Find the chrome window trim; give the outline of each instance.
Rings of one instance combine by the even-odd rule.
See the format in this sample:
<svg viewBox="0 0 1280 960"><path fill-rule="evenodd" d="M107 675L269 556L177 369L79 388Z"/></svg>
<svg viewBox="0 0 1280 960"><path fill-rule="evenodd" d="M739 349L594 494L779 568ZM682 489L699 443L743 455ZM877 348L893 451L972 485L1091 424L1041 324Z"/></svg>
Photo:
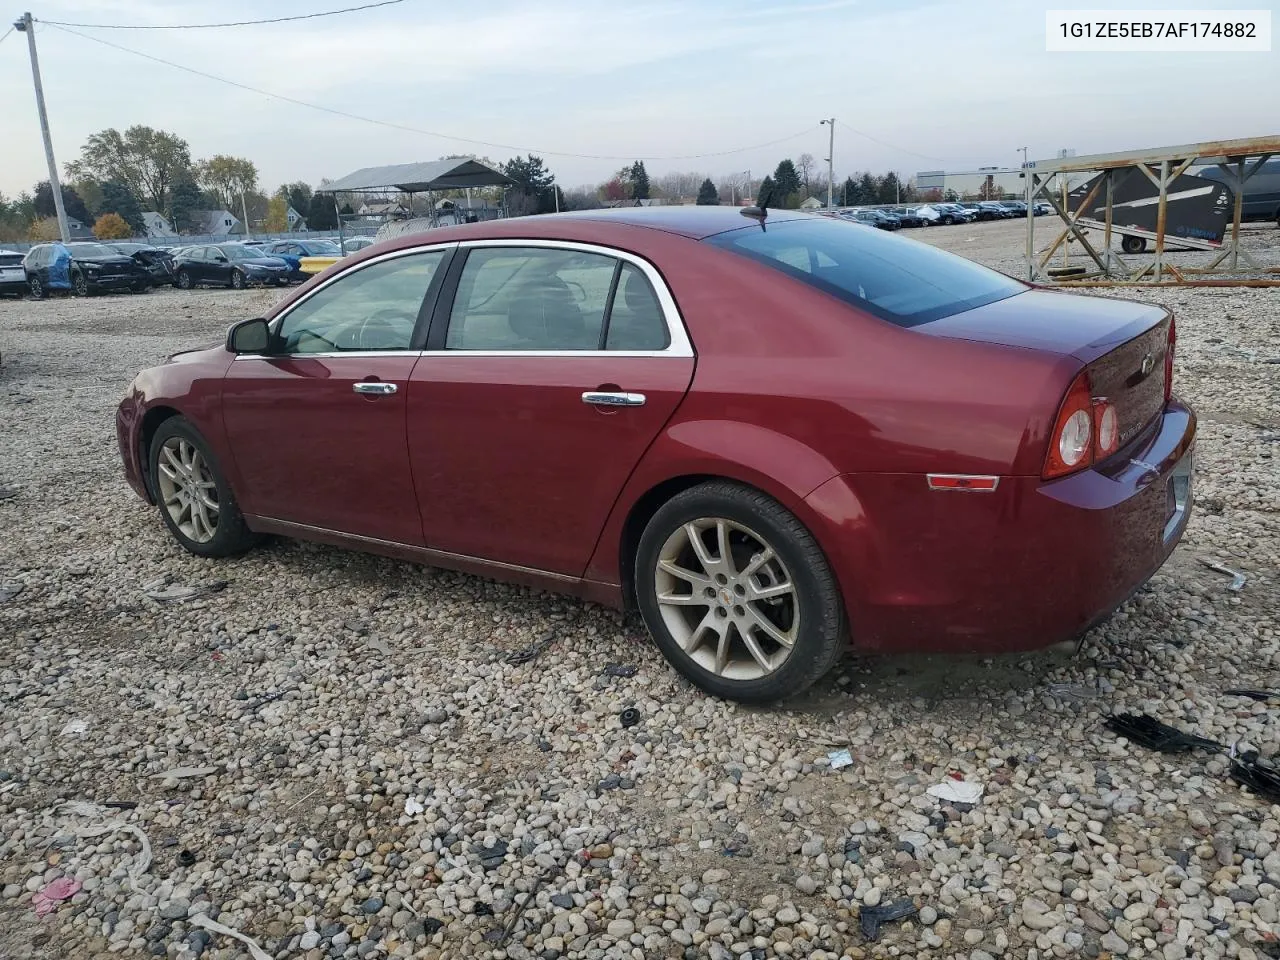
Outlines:
<svg viewBox="0 0 1280 960"><path fill-rule="evenodd" d="M557 249L607 256L634 265L645 275L656 295L668 330L670 344L662 350L641 351L595 350L473 350L457 349L425 350L422 355L435 358L445 356L496 357L678 357L693 358L694 352L682 316L662 275L650 261L629 251L604 245L565 240L547 239L491 238L459 242L459 249L502 247Z"/></svg>
<svg viewBox="0 0 1280 960"><path fill-rule="evenodd" d="M452 241L400 249L371 258L349 271L342 271L310 291L271 320L269 325L274 335L289 314L322 290L353 272L384 261L420 253L490 247L531 247L569 250L611 257L635 265L645 276L657 296L668 330L670 342L665 349L652 351L595 350L470 350L448 349L415 351L410 349L398 350L345 351L299 354L238 354L233 360L256 360L298 358L321 359L368 357L479 357L483 358L524 357L564 358L571 357L651 358L662 357L691 358L695 356L682 316L663 277L652 263L639 255L613 247L574 241L547 239L492 238L467 241Z"/></svg>

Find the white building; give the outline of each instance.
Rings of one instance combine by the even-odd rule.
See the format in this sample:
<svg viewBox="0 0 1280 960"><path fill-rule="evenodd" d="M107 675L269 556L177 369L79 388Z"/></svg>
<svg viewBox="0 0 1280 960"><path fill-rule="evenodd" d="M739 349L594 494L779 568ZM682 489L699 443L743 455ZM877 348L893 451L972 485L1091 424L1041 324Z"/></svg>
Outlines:
<svg viewBox="0 0 1280 960"><path fill-rule="evenodd" d="M962 199L1011 197L1020 199L1025 193L1025 181L1021 168L980 167L975 170L947 171L939 170L917 172L915 178L916 190L921 194L934 190L941 191L944 196L951 190Z"/></svg>
<svg viewBox="0 0 1280 960"><path fill-rule="evenodd" d="M147 211L142 213L146 236L152 239L170 238L178 236L171 224L162 214L154 211Z"/></svg>

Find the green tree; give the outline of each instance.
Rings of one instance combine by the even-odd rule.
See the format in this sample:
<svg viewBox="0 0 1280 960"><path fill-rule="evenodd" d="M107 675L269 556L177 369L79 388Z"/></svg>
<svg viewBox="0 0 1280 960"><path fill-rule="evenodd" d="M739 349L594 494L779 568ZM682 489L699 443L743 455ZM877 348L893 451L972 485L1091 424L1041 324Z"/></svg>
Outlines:
<svg viewBox="0 0 1280 960"><path fill-rule="evenodd" d="M312 197L312 190L309 184L301 181L282 185L277 191L277 195L302 216L307 217Z"/></svg>
<svg viewBox="0 0 1280 960"><path fill-rule="evenodd" d="M247 159L224 155L216 155L197 164L195 168L196 177L201 186L215 197L220 205L226 209L233 210L236 205L235 201L243 194L247 194L256 187L258 174L255 165Z"/></svg>
<svg viewBox="0 0 1280 960"><path fill-rule="evenodd" d="M761 208L778 206L779 193L772 177L767 174L761 182L757 197L757 201L756 205Z"/></svg>
<svg viewBox="0 0 1280 960"><path fill-rule="evenodd" d="M305 213L305 218L310 229L324 231L337 229L338 225L337 212L332 194L314 193L311 197Z"/></svg>
<svg viewBox="0 0 1280 960"><path fill-rule="evenodd" d="M142 216L142 210L137 198L125 183L118 181L107 181L101 185L102 198L99 207L99 215L113 213L119 215L132 231L132 235L145 235L145 223Z"/></svg>
<svg viewBox="0 0 1280 960"><path fill-rule="evenodd" d="M789 158L780 161L772 177L774 183L776 196L774 205L780 207L788 207L793 208L798 205L800 198L801 181L793 161Z"/></svg>
<svg viewBox="0 0 1280 960"><path fill-rule="evenodd" d="M878 202L879 188L879 180L869 172L864 172L858 180L859 192L858 204L873 204Z"/></svg>
<svg viewBox="0 0 1280 960"><path fill-rule="evenodd" d="M552 212L556 208L555 177L545 166L541 157L529 153L528 158L517 156L506 162L502 167L503 172L514 181L507 198L508 212L513 216Z"/></svg>
<svg viewBox="0 0 1280 960"><path fill-rule="evenodd" d="M179 233L190 232L195 227L194 213L204 206L200 188L193 180L186 178L175 182L170 191L170 220L174 230Z"/></svg>
<svg viewBox="0 0 1280 960"><path fill-rule="evenodd" d="M705 178L699 188L696 201L696 205L719 205L719 195L715 183L709 178Z"/></svg>
<svg viewBox="0 0 1280 960"><path fill-rule="evenodd" d="M882 204L892 204L901 202L902 196L901 185L896 173L890 171L879 181L878 202Z"/></svg>
<svg viewBox="0 0 1280 960"><path fill-rule="evenodd" d="M960 198L958 193L953 188L947 188L942 195L945 202L957 202Z"/></svg>
<svg viewBox="0 0 1280 960"><path fill-rule="evenodd" d="M78 220L86 226L92 226L94 219L80 195L71 187L63 185L61 189L64 207L68 217ZM56 209L52 190L48 180L42 180L36 184L34 194L34 214L39 217L56 217Z"/></svg>
<svg viewBox="0 0 1280 960"><path fill-rule="evenodd" d="M175 134L136 124L123 132L110 128L91 135L82 148L80 158L67 165L67 171L75 178L93 178L103 182L116 181L124 183L136 197L143 198L154 211L166 211L169 188L187 173L192 163L188 143Z"/></svg>
<svg viewBox="0 0 1280 960"><path fill-rule="evenodd" d="M651 189L650 180L643 161L638 160L633 163L629 171L628 180L630 184L632 199L640 200L649 199L651 195Z"/></svg>
<svg viewBox="0 0 1280 960"><path fill-rule="evenodd" d="M839 198L838 202L842 205L854 205L858 203L859 189L858 185L852 176L848 176L840 189Z"/></svg>

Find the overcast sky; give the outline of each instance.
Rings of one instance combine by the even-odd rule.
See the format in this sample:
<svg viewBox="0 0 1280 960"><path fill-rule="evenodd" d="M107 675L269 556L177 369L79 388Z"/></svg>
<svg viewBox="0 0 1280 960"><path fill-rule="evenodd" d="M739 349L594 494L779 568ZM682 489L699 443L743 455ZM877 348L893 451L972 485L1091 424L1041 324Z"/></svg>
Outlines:
<svg viewBox="0 0 1280 960"><path fill-rule="evenodd" d="M564 187L605 180L626 158L721 154L700 159L646 160L651 176L674 170L762 175L785 156L826 156L827 132L818 119L836 116L836 177L862 169L915 171L1019 163L1017 148L1027 144L1034 160L1068 146L1085 153L1279 133L1280 54L1046 54L1045 6L1083 8L1091 5L1001 0L931 3L914 0L627 0L406 0L379 10L280 25L181 31L81 30L90 36L278 94L447 136L400 131L326 114L193 75L38 23L36 31L58 164L74 159L89 133L143 123L184 136L195 159L223 152L253 159L267 191L284 181L336 178L357 168L472 151L499 161L531 149L542 154ZM357 0L30 0L36 20L154 24L253 19L350 6ZM15 32L0 44L0 190L11 197L46 176L24 35ZM1239 8L1248 3L1165 2L1128 7ZM516 149L463 142L450 136L507 144ZM598 154L619 159L593 159L556 154ZM740 151L785 136L784 143Z"/></svg>

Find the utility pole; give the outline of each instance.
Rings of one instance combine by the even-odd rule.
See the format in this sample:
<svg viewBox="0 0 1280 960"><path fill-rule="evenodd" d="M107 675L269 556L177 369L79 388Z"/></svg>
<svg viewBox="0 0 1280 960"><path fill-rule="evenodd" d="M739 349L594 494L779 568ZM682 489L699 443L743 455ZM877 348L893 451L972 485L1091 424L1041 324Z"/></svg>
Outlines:
<svg viewBox="0 0 1280 960"><path fill-rule="evenodd" d="M251 238L250 225L247 213L246 192L242 189L241 200L242 198L242 214L244 221L244 237L246 241Z"/></svg>
<svg viewBox="0 0 1280 960"><path fill-rule="evenodd" d="M13 24L15 30L26 33L27 37L36 99L52 193L61 239L65 243L70 240L70 232L61 189L50 133L35 40L33 17L27 12Z"/></svg>
<svg viewBox="0 0 1280 960"><path fill-rule="evenodd" d="M836 121L833 117L828 119L824 119L820 121L820 125L825 124L829 126L829 147L827 160L828 164L828 177L827 208L830 209L833 204L833 166L834 144L834 126Z"/></svg>
<svg viewBox="0 0 1280 960"><path fill-rule="evenodd" d="M1022 153L1023 160L1022 167L1025 169L1027 162L1027 155L1028 147L1024 146L1017 149Z"/></svg>

